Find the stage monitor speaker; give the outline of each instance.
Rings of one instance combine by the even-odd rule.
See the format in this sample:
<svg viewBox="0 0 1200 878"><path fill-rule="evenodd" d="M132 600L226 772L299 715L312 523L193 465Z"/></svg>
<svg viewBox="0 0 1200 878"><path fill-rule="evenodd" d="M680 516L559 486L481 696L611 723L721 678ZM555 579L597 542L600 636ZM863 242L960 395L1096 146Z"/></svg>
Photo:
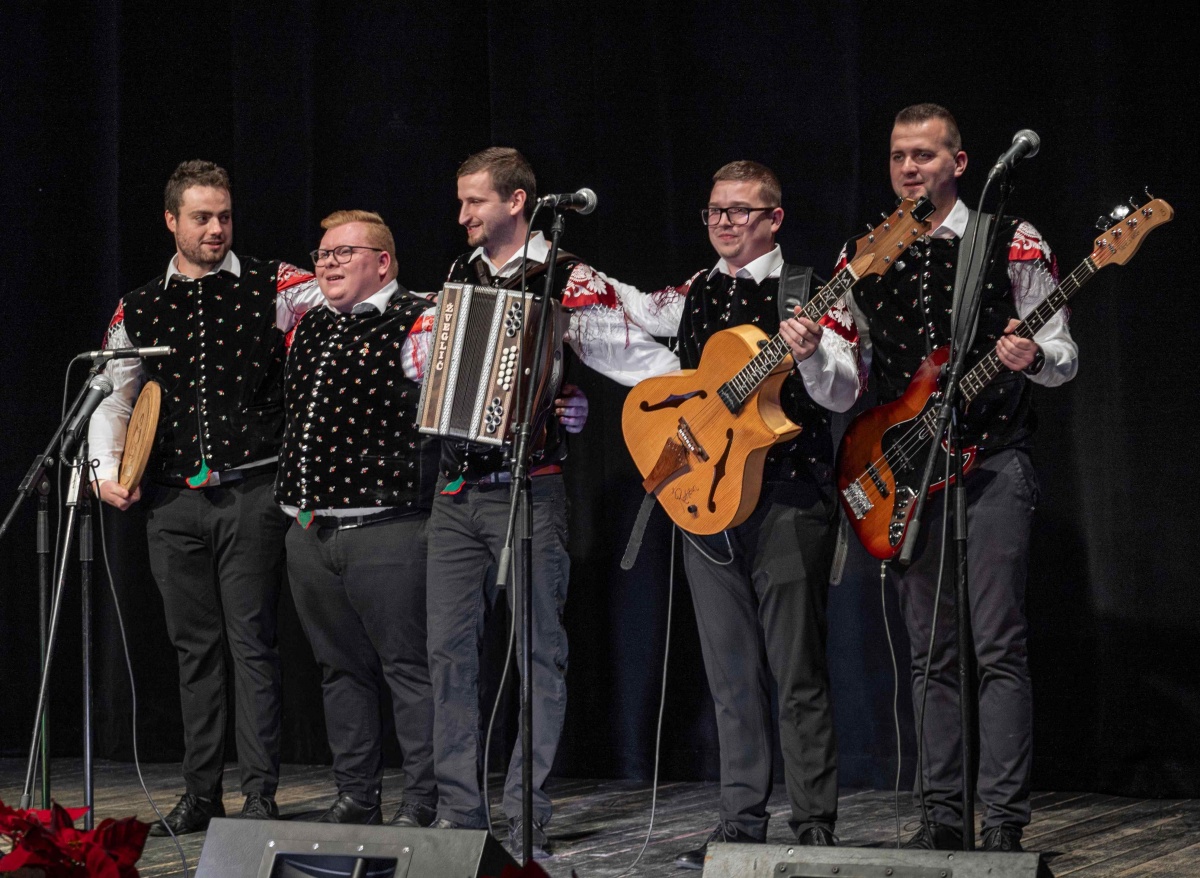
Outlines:
<svg viewBox="0 0 1200 878"><path fill-rule="evenodd" d="M335 824L295 821L267 821L217 818L210 823L196 872L197 878L379 878L479 878L499 876L506 865L517 865L513 859L486 830L444 830Z"/></svg>
<svg viewBox="0 0 1200 878"><path fill-rule="evenodd" d="M794 845L774 845L709 843L702 878L1053 878L1038 853L960 852L904 850L884 848L814 847Z"/></svg>

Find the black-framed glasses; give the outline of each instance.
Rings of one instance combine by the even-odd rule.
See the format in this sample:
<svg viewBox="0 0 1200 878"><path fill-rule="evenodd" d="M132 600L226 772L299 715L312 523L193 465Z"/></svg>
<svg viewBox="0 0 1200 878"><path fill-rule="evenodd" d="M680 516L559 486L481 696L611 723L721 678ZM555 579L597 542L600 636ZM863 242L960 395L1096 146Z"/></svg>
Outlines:
<svg viewBox="0 0 1200 878"><path fill-rule="evenodd" d="M773 211L776 207L746 207L737 206L724 208L703 208L700 213L705 226L712 227L720 224L722 214L725 214L732 225L744 225L748 223L752 212L759 211Z"/></svg>
<svg viewBox="0 0 1200 878"><path fill-rule="evenodd" d="M365 250L377 252L385 252L382 248L353 245L344 245L329 249L316 249L309 253L315 267L323 261L331 259L333 264L340 265L348 263L351 259L355 250Z"/></svg>

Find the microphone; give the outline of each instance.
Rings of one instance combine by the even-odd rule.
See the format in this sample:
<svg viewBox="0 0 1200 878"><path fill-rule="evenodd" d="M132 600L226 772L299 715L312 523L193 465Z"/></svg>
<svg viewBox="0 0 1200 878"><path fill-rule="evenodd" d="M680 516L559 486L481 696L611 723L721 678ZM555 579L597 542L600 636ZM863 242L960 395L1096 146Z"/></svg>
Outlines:
<svg viewBox="0 0 1200 878"><path fill-rule="evenodd" d="M584 187L573 193L548 195L541 197L538 201L539 205L561 210L567 209L574 210L583 215L589 214L595 210L598 200L595 192L589 188Z"/></svg>
<svg viewBox="0 0 1200 878"><path fill-rule="evenodd" d="M122 358L140 358L171 355L174 349L169 346L153 346L151 347L112 349L88 351L78 355L75 359L108 360Z"/></svg>
<svg viewBox="0 0 1200 878"><path fill-rule="evenodd" d="M101 401L113 392L114 386L110 378L102 374L91 377L87 392L63 434L61 448L63 460L69 458L74 450L91 416L97 409Z"/></svg>
<svg viewBox="0 0 1200 878"><path fill-rule="evenodd" d="M1017 162L1027 157L1032 158L1038 153L1040 146L1040 137L1033 131L1029 129L1022 129L1015 134L1011 146L998 160L989 173L989 181L1001 175L1008 173Z"/></svg>

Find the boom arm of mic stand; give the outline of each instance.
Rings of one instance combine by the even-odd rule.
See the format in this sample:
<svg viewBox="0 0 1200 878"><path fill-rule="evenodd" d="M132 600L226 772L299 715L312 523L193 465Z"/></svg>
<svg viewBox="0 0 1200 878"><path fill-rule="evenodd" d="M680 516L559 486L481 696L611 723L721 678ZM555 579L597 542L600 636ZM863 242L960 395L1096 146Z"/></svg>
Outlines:
<svg viewBox="0 0 1200 878"><path fill-rule="evenodd" d="M43 452L37 455L18 487L18 495L0 526L0 540L6 534L21 504L35 492L42 477L54 463L55 456L54 452L67 425L74 417L89 389L89 380L101 370L102 364L95 362L83 384Z"/></svg>

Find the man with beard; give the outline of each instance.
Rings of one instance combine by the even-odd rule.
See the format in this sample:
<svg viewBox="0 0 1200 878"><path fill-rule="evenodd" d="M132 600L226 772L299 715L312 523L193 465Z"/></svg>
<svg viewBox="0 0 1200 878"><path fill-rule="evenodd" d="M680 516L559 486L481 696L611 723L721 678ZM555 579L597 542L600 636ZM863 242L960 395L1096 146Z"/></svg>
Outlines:
<svg viewBox="0 0 1200 878"><path fill-rule="evenodd" d="M429 567L429 652L435 707L434 742L439 798L437 827L487 828L480 781L479 643L484 617L495 600L494 573L507 529L511 477L504 449L444 439L439 477L429 527L438 537L430 546ZM569 577L565 486L562 473L566 450L559 421L551 418L544 446L536 453L531 466L533 518L532 621L533 761L533 856L540 859L551 854L544 828L552 816L552 802L544 789L557 749L566 709L567 636L562 623ZM517 149L494 147L469 157L457 171L459 219L474 250L454 261L448 280L500 287L519 287L523 265L534 289L541 287L550 247L539 230L523 249L537 191L533 170ZM624 385L678 367L678 359L625 317L611 288L599 273L568 253L555 266L558 291L570 320L566 338L583 363ZM522 757L518 746L511 756L503 800L513 849L521 849Z"/></svg>
<svg viewBox="0 0 1200 878"><path fill-rule="evenodd" d="M99 460L96 490L103 501L123 511L140 500L146 509L151 568L163 599L169 636L177 651L185 741L183 772L186 791L167 817L149 830L153 836L204 831L212 817L225 816L222 801L227 692L226 647L232 656L236 739L244 801L242 817L268 819L279 816L274 797L279 778L281 682L275 630L287 519L272 500L283 422L283 377L286 333L322 295L312 275L286 263L237 256L231 251L232 213L229 175L211 162L187 161L177 166L165 189L165 220L178 248L165 273L122 298L105 338L106 349L170 345L170 356L114 360L107 370L115 389L90 419L90 454ZM133 404L146 381L157 381L162 391L160 418L144 485L127 490L116 481Z"/></svg>

